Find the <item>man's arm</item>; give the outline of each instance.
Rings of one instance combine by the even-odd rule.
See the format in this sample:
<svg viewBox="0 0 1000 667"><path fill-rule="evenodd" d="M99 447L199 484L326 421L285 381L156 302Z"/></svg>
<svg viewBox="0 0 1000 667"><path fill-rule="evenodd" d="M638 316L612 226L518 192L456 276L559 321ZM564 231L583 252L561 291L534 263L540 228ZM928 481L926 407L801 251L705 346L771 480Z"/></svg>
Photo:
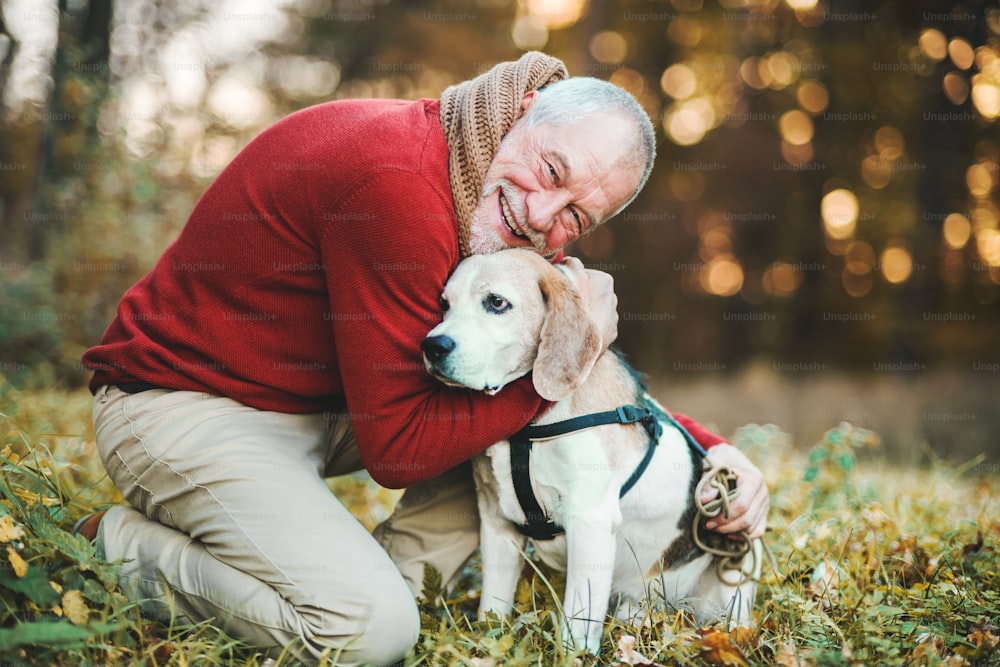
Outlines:
<svg viewBox="0 0 1000 667"><path fill-rule="evenodd" d="M374 480L388 487L402 487L435 476L506 438L530 421L544 404L526 377L509 385L497 396L446 386L431 377L424 368L420 344L427 332L441 320L440 294L459 257L450 200L419 173L378 172L353 186L353 194L329 217L338 223L327 226L320 241L328 278L332 328L340 374L361 457Z"/></svg>

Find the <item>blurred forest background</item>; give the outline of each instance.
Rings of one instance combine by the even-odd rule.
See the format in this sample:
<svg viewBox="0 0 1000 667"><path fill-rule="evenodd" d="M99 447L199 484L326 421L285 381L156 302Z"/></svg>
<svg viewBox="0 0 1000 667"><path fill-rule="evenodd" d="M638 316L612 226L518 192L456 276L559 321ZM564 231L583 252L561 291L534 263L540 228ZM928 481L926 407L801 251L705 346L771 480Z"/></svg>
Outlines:
<svg viewBox="0 0 1000 667"><path fill-rule="evenodd" d="M636 94L654 120L660 138L658 164L644 193L618 220L577 243L571 253L616 277L621 317L619 344L664 402L730 434L743 423L773 423L805 445L842 420L878 431L903 460L987 454L976 467L1000 473L1000 11L994 2L907 0L868 2L845 0L479 0L475 3L441 0L4 0L0 26L0 372L13 387L83 387L88 377L79 356L99 340L123 292L149 269L182 227L196 200L219 171L261 129L298 108L330 99L358 97L437 97L444 88L535 48L564 59L571 74L606 78Z"/></svg>

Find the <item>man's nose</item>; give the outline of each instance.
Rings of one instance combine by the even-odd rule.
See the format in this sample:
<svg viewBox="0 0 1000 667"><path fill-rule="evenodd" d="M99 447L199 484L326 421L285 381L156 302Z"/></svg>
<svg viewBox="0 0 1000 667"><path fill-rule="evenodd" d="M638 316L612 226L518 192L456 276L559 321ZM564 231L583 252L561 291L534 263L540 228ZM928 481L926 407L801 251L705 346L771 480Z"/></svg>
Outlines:
<svg viewBox="0 0 1000 667"><path fill-rule="evenodd" d="M527 198L527 221L530 226L537 231L544 233L551 229L559 214L570 202L569 194L558 190L547 190L530 194Z"/></svg>

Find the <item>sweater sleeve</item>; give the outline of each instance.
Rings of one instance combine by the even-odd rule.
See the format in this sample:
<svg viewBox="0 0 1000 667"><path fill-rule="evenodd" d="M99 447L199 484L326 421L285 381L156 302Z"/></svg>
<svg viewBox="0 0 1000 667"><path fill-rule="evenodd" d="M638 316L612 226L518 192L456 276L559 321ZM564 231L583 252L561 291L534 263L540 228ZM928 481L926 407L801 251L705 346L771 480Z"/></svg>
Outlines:
<svg viewBox="0 0 1000 667"><path fill-rule="evenodd" d="M704 426L687 416L680 413L672 412L672 415L691 435L703 448L707 450L716 445L727 442L725 439L709 430Z"/></svg>
<svg viewBox="0 0 1000 667"><path fill-rule="evenodd" d="M403 487L438 474L470 458L522 428L547 404L535 392L529 378L522 378L492 397L466 389L448 387L431 378L425 370L420 345L427 332L440 321L440 293L459 258L451 203L416 171L382 170L358 182L347 200L339 204L320 241L327 276L331 310L329 315L342 384L362 460L375 481L387 487Z"/></svg>

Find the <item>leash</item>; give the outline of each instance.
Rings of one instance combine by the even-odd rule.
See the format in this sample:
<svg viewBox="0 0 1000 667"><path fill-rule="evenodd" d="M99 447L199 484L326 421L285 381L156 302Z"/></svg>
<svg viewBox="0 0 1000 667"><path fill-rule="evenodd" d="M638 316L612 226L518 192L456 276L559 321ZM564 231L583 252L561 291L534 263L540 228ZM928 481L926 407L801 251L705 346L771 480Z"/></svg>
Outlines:
<svg viewBox="0 0 1000 667"><path fill-rule="evenodd" d="M766 543L762 538L749 539L746 531L740 531L741 540L734 540L717 533L710 533L714 538L709 544L702 536L702 524L721 514L725 520L730 517L730 505L739 495L736 474L726 466L711 466L703 474L695 490L694 501L696 512L691 526L692 539L698 548L718 558L716 565L716 574L723 583L739 586L754 577L752 573L757 570L758 552L753 549L753 542L758 542L771 567L775 572L779 571L775 557ZM708 461L708 453L680 423L664 410L658 408L657 415L668 422L681 433L690 448L699 453L704 463ZM706 485L717 490L717 497L706 503L701 502L701 494ZM739 572L735 582L726 578L726 572ZM749 567L744 567L743 558L750 556Z"/></svg>
<svg viewBox="0 0 1000 667"><path fill-rule="evenodd" d="M756 578L753 574L758 568L759 553L753 549L753 543L757 542L773 571L779 573L776 559L765 541L761 538L749 539L745 530L738 533L743 539L738 541L724 537L717 533L710 533L716 538L707 542L703 539L701 529L703 522L721 515L728 520L730 513L730 503L738 497L739 491L736 484L737 476L726 466L712 466L703 475L696 488L694 500L697 511L693 520L691 531L694 542L698 548L718 558L716 565L716 574L721 582L734 586L739 586L748 581ZM701 500L701 494L706 485L718 491L717 497L704 504ZM727 572L737 572L735 579L727 578ZM750 558L749 563L744 562L744 558Z"/></svg>

